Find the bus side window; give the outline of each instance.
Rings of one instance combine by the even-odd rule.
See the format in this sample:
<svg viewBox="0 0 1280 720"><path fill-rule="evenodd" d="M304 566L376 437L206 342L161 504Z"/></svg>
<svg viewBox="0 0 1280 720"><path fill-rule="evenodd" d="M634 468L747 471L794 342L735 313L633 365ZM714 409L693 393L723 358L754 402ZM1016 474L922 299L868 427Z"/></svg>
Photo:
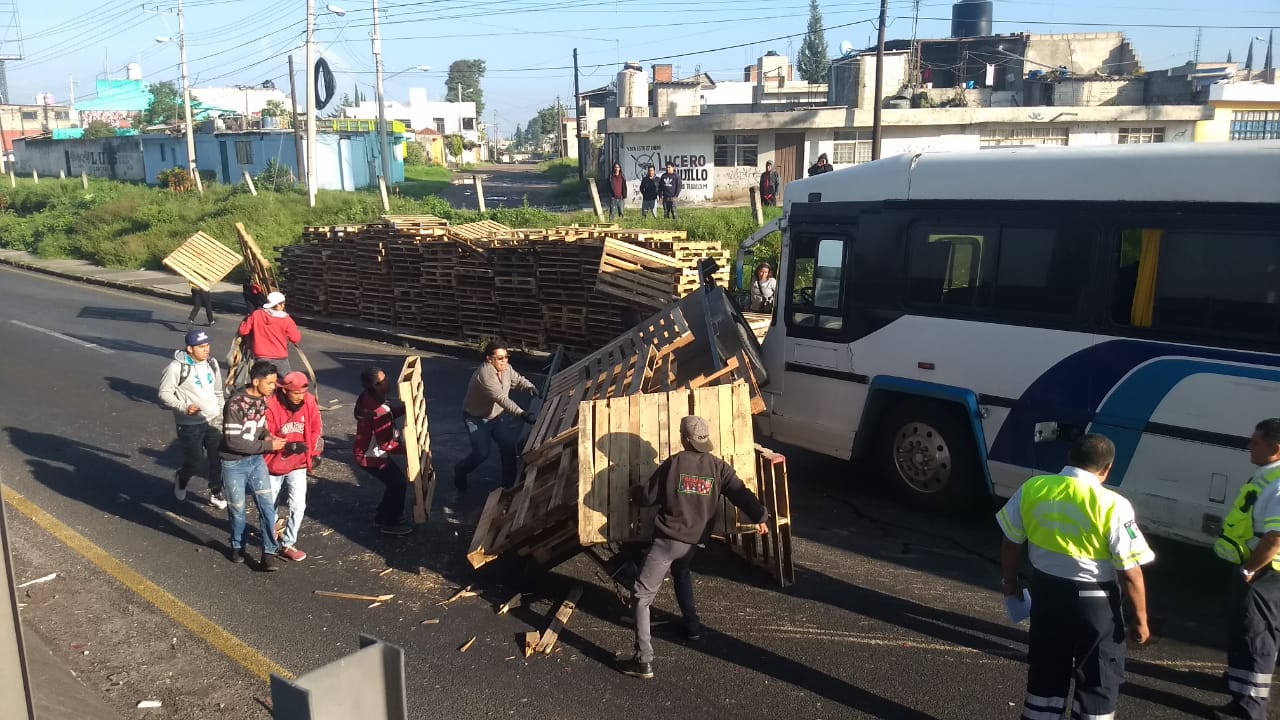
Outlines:
<svg viewBox="0 0 1280 720"><path fill-rule="evenodd" d="M909 280L908 299L914 303L972 306L981 288L985 234L926 233L913 233L910 243L908 263Z"/></svg>
<svg viewBox="0 0 1280 720"><path fill-rule="evenodd" d="M1194 331L1216 337L1250 337L1275 341L1280 314L1280 262L1275 249L1280 240L1276 232L1243 232L1196 230L1171 230L1166 232L1159 248L1159 272L1154 284L1155 314L1153 326L1158 329L1176 329Z"/></svg>
<svg viewBox="0 0 1280 720"><path fill-rule="evenodd" d="M1126 228L1121 233L1116 271L1112 295L1112 321L1119 325L1147 328L1151 327L1154 313L1154 294L1161 243L1164 231L1159 229Z"/></svg>

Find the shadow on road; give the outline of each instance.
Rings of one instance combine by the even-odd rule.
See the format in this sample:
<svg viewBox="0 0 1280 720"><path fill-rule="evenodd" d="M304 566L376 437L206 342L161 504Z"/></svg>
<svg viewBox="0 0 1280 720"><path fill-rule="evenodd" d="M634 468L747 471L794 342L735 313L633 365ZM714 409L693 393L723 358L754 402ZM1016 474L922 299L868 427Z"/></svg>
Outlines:
<svg viewBox="0 0 1280 720"><path fill-rule="evenodd" d="M128 400L147 404L159 405L156 387L135 382L124 378L109 376L104 378L109 389L121 395Z"/></svg>

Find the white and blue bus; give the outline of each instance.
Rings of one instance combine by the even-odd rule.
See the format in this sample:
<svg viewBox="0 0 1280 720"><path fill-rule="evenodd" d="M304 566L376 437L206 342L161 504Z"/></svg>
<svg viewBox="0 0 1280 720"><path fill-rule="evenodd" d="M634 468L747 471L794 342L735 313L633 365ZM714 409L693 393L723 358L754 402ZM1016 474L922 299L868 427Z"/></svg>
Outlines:
<svg viewBox="0 0 1280 720"><path fill-rule="evenodd" d="M931 506L951 506L980 495L1007 497L1031 474L1061 469L1069 441L1083 432L1101 432L1116 442L1117 454L1111 482L1130 499L1150 532L1196 543L1211 543L1235 494L1252 472L1244 448L1257 420L1280 415L1280 142L1002 149L966 153L905 155L790 183L785 190L777 302L762 350L768 381L760 430L777 440L839 458L862 457L903 495Z"/></svg>

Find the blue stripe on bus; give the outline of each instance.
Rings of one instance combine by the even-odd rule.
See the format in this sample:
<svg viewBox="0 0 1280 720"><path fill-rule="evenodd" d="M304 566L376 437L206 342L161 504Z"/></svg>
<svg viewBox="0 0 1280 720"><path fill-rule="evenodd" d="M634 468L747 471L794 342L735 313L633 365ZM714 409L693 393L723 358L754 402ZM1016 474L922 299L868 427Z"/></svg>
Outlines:
<svg viewBox="0 0 1280 720"><path fill-rule="evenodd" d="M1157 406L1177 382L1191 374L1206 372L1228 375L1237 367L1219 363L1244 363L1272 368L1280 368L1280 357L1258 353L1133 340L1108 340L1084 349L1061 360L1036 379L1021 395L998 432L988 453L989 460L1052 472L1066 464L1066 442L1033 443L1036 422L1050 421L1082 427L1105 423L1095 417L1095 412L1104 416L1107 434L1117 443L1117 452L1131 459L1142 431ZM1146 379L1146 373L1135 373L1133 378L1125 378L1136 367L1163 356L1187 357L1207 361L1193 369L1186 365L1181 366L1186 373L1169 384ZM1120 396L1122 379L1126 386L1132 381L1137 382L1133 389L1125 388L1122 401L1108 402L1105 410L1099 407L1114 387ZM1240 418L1240 426L1248 428L1262 418ZM1280 379L1280 374L1274 373L1263 376L1269 379ZM1115 472L1116 483L1122 479L1122 472Z"/></svg>

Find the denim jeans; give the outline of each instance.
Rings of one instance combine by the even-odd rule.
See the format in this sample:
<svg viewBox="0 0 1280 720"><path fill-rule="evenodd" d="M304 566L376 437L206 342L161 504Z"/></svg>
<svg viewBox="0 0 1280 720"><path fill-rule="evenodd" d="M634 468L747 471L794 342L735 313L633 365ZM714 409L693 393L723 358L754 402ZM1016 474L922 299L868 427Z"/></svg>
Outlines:
<svg viewBox="0 0 1280 720"><path fill-rule="evenodd" d="M230 544L233 550L243 549L243 537L246 524L246 488L251 492L258 510L264 553L273 554L279 549L274 537L274 528L276 516L270 479L263 456L253 455L232 461L223 461L222 469L225 497L228 503L228 515L231 529Z"/></svg>
<svg viewBox="0 0 1280 720"><path fill-rule="evenodd" d="M485 461L489 456L491 443L496 443L499 449L502 472L501 476L503 487L509 488L514 486L516 477L516 446L518 435L504 414L490 420L463 415L471 447L471 453L455 466L455 483L464 483L467 476Z"/></svg>
<svg viewBox="0 0 1280 720"><path fill-rule="evenodd" d="M179 487L185 490L191 478L203 468L207 479L210 493L216 495L222 492L223 482L219 452L222 441L221 431L207 423L176 425L177 438L183 453L183 463L178 472Z"/></svg>
<svg viewBox="0 0 1280 720"><path fill-rule="evenodd" d="M652 662L654 655L650 627L650 610L654 599L668 571L671 570L677 602L682 614L686 629L691 633L696 633L701 628L694 601L690 566L698 546L660 537L653 541L634 587L634 601L633 608L636 640L635 644L636 658L642 662Z"/></svg>
<svg viewBox="0 0 1280 720"><path fill-rule="evenodd" d="M609 216L609 220L612 221L616 212L618 218L623 217L623 211L625 203L625 199L619 198L610 198L612 197L606 199L607 203Z"/></svg>
<svg viewBox="0 0 1280 720"><path fill-rule="evenodd" d="M656 210L656 199L643 199L641 209L641 219L647 216L651 216L657 219Z"/></svg>
<svg viewBox="0 0 1280 720"><path fill-rule="evenodd" d="M305 467L291 471L285 475L269 475L272 490L273 504L278 503L282 488L288 488L285 497L289 512L286 525L281 534L280 544L284 547L293 547L297 540L299 529L303 519L306 506L307 478L307 470Z"/></svg>
<svg viewBox="0 0 1280 720"><path fill-rule="evenodd" d="M669 219L674 219L677 217L676 204L674 199L668 199L664 198L662 201L664 210L664 218Z"/></svg>

